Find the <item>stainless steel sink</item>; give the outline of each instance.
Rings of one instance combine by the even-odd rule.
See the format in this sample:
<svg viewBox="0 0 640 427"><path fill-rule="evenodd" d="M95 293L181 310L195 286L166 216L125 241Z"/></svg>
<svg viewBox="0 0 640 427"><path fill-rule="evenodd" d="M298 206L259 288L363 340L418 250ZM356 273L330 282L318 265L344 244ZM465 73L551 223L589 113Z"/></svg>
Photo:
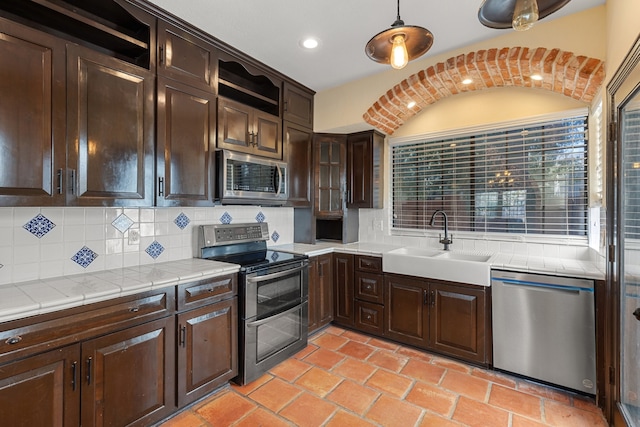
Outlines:
<svg viewBox="0 0 640 427"><path fill-rule="evenodd" d="M490 286L490 261L491 255L483 253L447 251L424 248L402 247L383 254L383 271L392 273L457 282Z"/></svg>

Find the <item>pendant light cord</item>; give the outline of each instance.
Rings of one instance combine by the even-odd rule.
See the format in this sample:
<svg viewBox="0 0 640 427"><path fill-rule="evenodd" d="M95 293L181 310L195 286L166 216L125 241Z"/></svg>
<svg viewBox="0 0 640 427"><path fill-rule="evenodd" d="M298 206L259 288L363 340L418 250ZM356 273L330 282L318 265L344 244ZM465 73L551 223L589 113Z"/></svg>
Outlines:
<svg viewBox="0 0 640 427"><path fill-rule="evenodd" d="M400 15L400 0L398 0L397 3L397 20L399 21L401 20Z"/></svg>

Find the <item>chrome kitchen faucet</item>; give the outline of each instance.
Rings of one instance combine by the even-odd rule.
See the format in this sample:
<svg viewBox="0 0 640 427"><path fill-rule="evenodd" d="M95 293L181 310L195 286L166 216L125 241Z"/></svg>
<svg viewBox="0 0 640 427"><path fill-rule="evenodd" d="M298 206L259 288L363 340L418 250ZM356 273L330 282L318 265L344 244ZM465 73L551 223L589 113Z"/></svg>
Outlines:
<svg viewBox="0 0 640 427"><path fill-rule="evenodd" d="M439 236L439 243L444 244L444 250L447 251L449 250L449 245L452 244L452 236L448 236L448 218L446 213L442 210L436 210L433 214L430 221L430 226L433 226L435 222L435 218L438 213L442 214L444 221L444 239L440 233Z"/></svg>

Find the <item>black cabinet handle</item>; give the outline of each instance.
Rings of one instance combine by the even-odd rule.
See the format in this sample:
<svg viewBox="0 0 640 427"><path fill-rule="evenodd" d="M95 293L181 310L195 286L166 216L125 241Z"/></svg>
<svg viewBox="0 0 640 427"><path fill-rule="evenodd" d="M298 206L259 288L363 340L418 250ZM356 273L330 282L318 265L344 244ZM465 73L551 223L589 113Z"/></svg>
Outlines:
<svg viewBox="0 0 640 427"><path fill-rule="evenodd" d="M436 297L435 292L433 289L431 292L431 307L435 307L436 301Z"/></svg>
<svg viewBox="0 0 640 427"><path fill-rule="evenodd" d="M159 63L160 65L164 65L164 46L159 46Z"/></svg>
<svg viewBox="0 0 640 427"><path fill-rule="evenodd" d="M179 345L183 346L181 347L186 347L186 326L180 326L180 330Z"/></svg>
<svg viewBox="0 0 640 427"><path fill-rule="evenodd" d="M86 377L87 381L87 385L90 385L91 383L91 373L92 361L92 357L88 357L86 362L87 366L87 373Z"/></svg>
<svg viewBox="0 0 640 427"><path fill-rule="evenodd" d="M633 313L633 314L639 322L640 320L640 307L638 307Z"/></svg>
<svg viewBox="0 0 640 427"><path fill-rule="evenodd" d="M158 196L164 196L164 177L158 177Z"/></svg>
<svg viewBox="0 0 640 427"><path fill-rule="evenodd" d="M62 194L63 192L63 177L64 173L63 169L59 169L57 173L58 183L58 188L57 186L58 194Z"/></svg>
<svg viewBox="0 0 640 427"><path fill-rule="evenodd" d="M72 390L74 391L76 390L77 378L77 361L74 361L72 364L72 378L71 382L72 386Z"/></svg>
<svg viewBox="0 0 640 427"><path fill-rule="evenodd" d="M72 195L75 194L76 190L76 173L75 169L71 169L70 174L70 192Z"/></svg>
<svg viewBox="0 0 640 427"><path fill-rule="evenodd" d="M22 337L20 336L15 336L6 340L5 343L9 345L13 345L17 344L22 341Z"/></svg>
<svg viewBox="0 0 640 427"><path fill-rule="evenodd" d="M428 305L429 303L428 298L428 294L427 290L423 290L423 305Z"/></svg>

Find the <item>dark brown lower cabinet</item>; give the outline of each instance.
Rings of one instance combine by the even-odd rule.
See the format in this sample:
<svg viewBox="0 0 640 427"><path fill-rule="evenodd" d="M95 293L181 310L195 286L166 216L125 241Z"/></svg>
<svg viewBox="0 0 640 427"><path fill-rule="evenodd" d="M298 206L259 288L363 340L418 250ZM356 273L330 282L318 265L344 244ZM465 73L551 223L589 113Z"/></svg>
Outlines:
<svg viewBox="0 0 640 427"><path fill-rule="evenodd" d="M381 304L372 303L364 301L356 300L355 303L355 327L359 330L381 336L383 335L383 330L384 306Z"/></svg>
<svg viewBox="0 0 640 427"><path fill-rule="evenodd" d="M353 281L354 271L354 254L334 253L334 322L340 325L350 327L354 327L354 285Z"/></svg>
<svg viewBox="0 0 640 427"><path fill-rule="evenodd" d="M146 426L165 417L175 410L175 361L174 357L175 339L175 325L173 317L167 317L87 341L82 343L81 390L82 426Z"/></svg>
<svg viewBox="0 0 640 427"><path fill-rule="evenodd" d="M310 333L330 323L333 319L333 262L332 254L325 254L310 258L309 269L309 331Z"/></svg>
<svg viewBox="0 0 640 427"><path fill-rule="evenodd" d="M178 314L178 374L177 378L178 392L178 406L183 406L200 398L231 379L237 375L238 369L237 336L237 297Z"/></svg>
<svg viewBox="0 0 640 427"><path fill-rule="evenodd" d="M487 292L486 288L479 286L438 282L425 279L394 275L385 275L386 295L386 317L384 334L391 339L401 342L481 364L490 363L487 325L491 324L487 316L489 312Z"/></svg>
<svg viewBox="0 0 640 427"><path fill-rule="evenodd" d="M75 344L26 358L0 367L0 424L17 427L48 426L60 427L65 426L80 426L79 416L80 412L80 344Z"/></svg>

